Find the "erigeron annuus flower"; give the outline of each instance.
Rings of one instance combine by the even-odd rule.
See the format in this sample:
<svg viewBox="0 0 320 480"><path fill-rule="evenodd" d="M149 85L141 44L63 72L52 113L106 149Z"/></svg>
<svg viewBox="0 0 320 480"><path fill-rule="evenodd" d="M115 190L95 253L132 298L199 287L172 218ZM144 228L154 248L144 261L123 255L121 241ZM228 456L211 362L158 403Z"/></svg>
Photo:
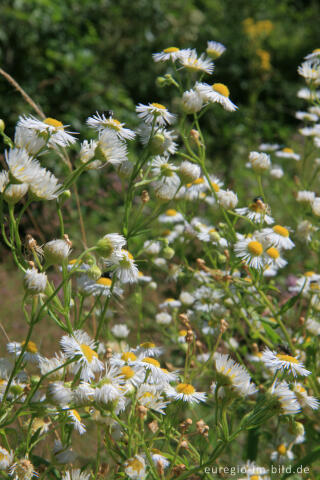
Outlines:
<svg viewBox="0 0 320 480"><path fill-rule="evenodd" d="M299 413L301 409L300 405L293 391L290 389L288 384L284 381L279 382L275 381L269 390L269 393L277 399L282 415L290 414L290 415Z"/></svg>
<svg viewBox="0 0 320 480"><path fill-rule="evenodd" d="M201 97L197 91L193 89L184 92L182 98L182 107L185 112L189 114L193 114L199 112L201 109L203 105L203 101Z"/></svg>
<svg viewBox="0 0 320 480"><path fill-rule="evenodd" d="M309 54L304 57L307 61L308 60L320 57L320 49L318 48L315 49Z"/></svg>
<svg viewBox="0 0 320 480"><path fill-rule="evenodd" d="M230 111L234 111L238 108L229 98L230 92L227 86L221 83L214 83L213 85L209 85L205 83L196 83L195 88L205 103L219 103L225 110Z"/></svg>
<svg viewBox="0 0 320 480"><path fill-rule="evenodd" d="M135 132L129 129L124 127L125 124L119 121L112 116L106 117L105 114L100 115L97 111L96 114L88 118L86 123L92 128L100 133L107 129L114 131L120 139L127 140L132 140L136 136Z"/></svg>
<svg viewBox="0 0 320 480"><path fill-rule="evenodd" d="M48 386L47 395L48 400L54 404L57 404L63 407L67 407L72 400L72 392L69 386L65 385L63 381L59 381L55 382L51 382Z"/></svg>
<svg viewBox="0 0 320 480"><path fill-rule="evenodd" d="M284 173L283 169L278 165L273 165L270 170L270 176L275 179L279 179L283 177Z"/></svg>
<svg viewBox="0 0 320 480"><path fill-rule="evenodd" d="M139 271L134 261L134 259L131 253L125 249L121 249L121 251L111 255L105 262L106 266L111 268L114 276L122 283L134 283L138 281Z"/></svg>
<svg viewBox="0 0 320 480"><path fill-rule="evenodd" d="M65 472L64 476L63 474L62 480L90 480L90 474L83 472L82 473L80 469L73 469L73 470Z"/></svg>
<svg viewBox="0 0 320 480"><path fill-rule="evenodd" d="M173 387L168 384L165 388L165 392L168 397L177 400L181 400L185 402L192 403L206 402L207 394L204 392L197 392L194 386L190 384L186 383L180 383Z"/></svg>
<svg viewBox="0 0 320 480"><path fill-rule="evenodd" d="M138 131L143 145L149 145L150 151L156 155L166 155L170 154L173 155L176 153L178 146L175 140L177 139L177 135L174 131L166 129L162 127L157 127L156 132L152 134L153 129L151 125L142 124Z"/></svg>
<svg viewBox="0 0 320 480"><path fill-rule="evenodd" d="M159 222L164 223L174 223L183 222L184 220L184 218L182 214L173 209L167 209L164 214L161 214L158 218Z"/></svg>
<svg viewBox="0 0 320 480"><path fill-rule="evenodd" d="M145 123L151 125L153 124L163 126L166 124L171 124L175 121L176 117L174 114L170 113L164 105L154 102L147 105L140 104L136 107L136 111L138 115L138 117L142 119Z"/></svg>
<svg viewBox="0 0 320 480"><path fill-rule="evenodd" d="M297 358L287 354L279 353L272 351L267 347L262 354L262 360L268 368L275 372L279 370L284 372L286 371L294 376L300 375L303 376L307 376L311 374L311 372L305 368L303 364Z"/></svg>
<svg viewBox="0 0 320 480"><path fill-rule="evenodd" d="M16 183L24 183L31 184L38 175L42 169L39 162L31 157L25 149L15 148L5 152L5 157L6 161L9 171L9 178L13 178Z"/></svg>
<svg viewBox="0 0 320 480"><path fill-rule="evenodd" d="M307 83L311 83L315 85L319 85L320 81L320 60L317 58L311 58L313 59L309 59L301 64L297 69L299 74L300 75L305 78L305 79Z"/></svg>
<svg viewBox="0 0 320 480"><path fill-rule="evenodd" d="M7 470L12 463L13 461L14 456L12 451L9 452L9 451L2 447L0 447L0 470Z"/></svg>
<svg viewBox="0 0 320 480"><path fill-rule="evenodd" d="M277 268L283 268L286 264L287 266L287 261L283 259L280 255L280 251L276 248L274 247L270 247L265 250L265 255L267 266L269 266Z"/></svg>
<svg viewBox="0 0 320 480"><path fill-rule="evenodd" d="M34 468L33 464L32 464L28 458L23 458L18 460L10 467L9 472L10 476L14 478L11 480L30 480L34 477L38 477L39 475Z"/></svg>
<svg viewBox="0 0 320 480"><path fill-rule="evenodd" d="M236 208L234 211L240 215L248 217L252 221L256 223L260 224L264 222L269 225L274 223L274 219L269 215L270 209L268 205L264 203L262 197L257 197L248 207Z"/></svg>
<svg viewBox="0 0 320 480"><path fill-rule="evenodd" d="M72 421L71 422L75 430L81 435L85 433L86 432L86 428L84 424L81 421L81 417L79 413L76 409L71 409L67 411L68 418Z"/></svg>
<svg viewBox="0 0 320 480"><path fill-rule="evenodd" d="M270 458L270 459L274 461L277 460L282 460L280 461L287 460L285 459L291 460L295 457L294 456L293 452L289 449L287 444L282 443L278 445L276 450L271 453Z"/></svg>
<svg viewBox="0 0 320 480"><path fill-rule="evenodd" d="M66 363L66 359L60 352L59 354L55 354L55 357L51 358L41 357L41 358L38 365L41 373L41 375L47 375L50 380L54 379L58 379L63 375L64 369L59 367L62 367L63 364ZM52 373L50 374L53 370L56 370ZM69 367L65 367L66 369Z"/></svg>
<svg viewBox="0 0 320 480"><path fill-rule="evenodd" d="M25 346L25 349L23 355L23 359L28 362L35 363L39 363L41 356L38 351L38 349L35 343L34 342L29 340L27 344L26 345L24 341L22 342L9 342L7 345L7 349L9 353L13 354L17 357L19 357L22 352L22 351Z"/></svg>
<svg viewBox="0 0 320 480"><path fill-rule="evenodd" d="M275 155L279 158L284 158L293 159L297 161L299 161L301 157L299 154L295 153L293 149L288 147L286 147L281 150L275 152Z"/></svg>
<svg viewBox="0 0 320 480"><path fill-rule="evenodd" d="M320 216L320 197L316 197L313 202L312 205L312 209L313 213L317 216Z"/></svg>
<svg viewBox="0 0 320 480"><path fill-rule="evenodd" d="M296 198L297 202L302 203L304 203L312 205L316 197L315 193L316 192L303 190L304 191L298 191L297 194Z"/></svg>
<svg viewBox="0 0 320 480"><path fill-rule="evenodd" d="M27 128L17 125L15 129L15 133L14 142L15 146L21 149L25 149L30 155L34 156L41 150L45 147L46 143L46 139L38 135L37 132L31 129Z"/></svg>
<svg viewBox="0 0 320 480"><path fill-rule="evenodd" d="M143 384L139 386L136 395L137 401L142 405L146 407L163 415L166 414L164 410L170 402L164 400L160 392L158 387L153 385L147 384Z"/></svg>
<svg viewBox="0 0 320 480"><path fill-rule="evenodd" d="M163 353L163 349L161 347L157 347L155 343L148 341L149 342L144 342L138 345L136 349L134 350L137 355L148 357L157 356L161 355Z"/></svg>
<svg viewBox="0 0 320 480"><path fill-rule="evenodd" d="M281 145L277 144L261 143L259 146L259 150L267 152L272 152L277 150L281 147L279 146Z"/></svg>
<svg viewBox="0 0 320 480"><path fill-rule="evenodd" d="M106 362L105 367L105 371L97 383L97 387L94 392L94 397L96 402L101 403L107 404L116 400L123 396L123 387L125 380L121 372L121 369L116 365L108 365Z"/></svg>
<svg viewBox="0 0 320 480"><path fill-rule="evenodd" d="M58 183L58 179L49 171L43 168L38 170L36 177L29 183L30 191L35 199L40 200L52 200L57 198L62 192L61 190L62 186Z"/></svg>
<svg viewBox="0 0 320 480"><path fill-rule="evenodd" d="M157 314L156 313L155 319L156 317L156 323L160 324L161 325L167 325L171 323L172 321L172 317L169 313L165 312L161 312Z"/></svg>
<svg viewBox="0 0 320 480"><path fill-rule="evenodd" d="M299 119L297 120L302 120L308 122L316 122L318 119L318 115L317 115L313 113L301 111L297 111L295 114L295 118Z"/></svg>
<svg viewBox="0 0 320 480"><path fill-rule="evenodd" d="M218 201L221 206L226 209L233 209L237 206L238 202L238 199L237 194L230 190L223 190L221 189L216 193Z"/></svg>
<svg viewBox="0 0 320 480"><path fill-rule="evenodd" d="M264 253L264 249L262 243L252 238L246 238L242 239L235 243L234 249L236 256L240 258L246 262L250 267L257 269L261 269L264 265L265 261L263 253Z"/></svg>
<svg viewBox="0 0 320 480"><path fill-rule="evenodd" d="M160 304L159 305L160 309L170 308L175 309L173 308L178 308L181 306L181 302L179 300L172 298L166 298L165 301Z"/></svg>
<svg viewBox="0 0 320 480"><path fill-rule="evenodd" d="M164 456L163 456L159 450L155 449L151 449L151 457L158 471L163 471L170 465L170 461Z"/></svg>
<svg viewBox="0 0 320 480"><path fill-rule="evenodd" d="M104 235L96 244L96 252L104 258L107 259L114 255L121 254L121 250L126 244L126 239L120 234L114 233Z"/></svg>
<svg viewBox="0 0 320 480"><path fill-rule="evenodd" d="M99 139L97 148L95 150L95 157L103 163L110 164L117 166L128 160L127 159L127 148L124 142L119 139L117 133L109 129L104 129L99 135Z"/></svg>
<svg viewBox="0 0 320 480"><path fill-rule="evenodd" d="M98 355L94 349L96 348L96 343L91 339L87 333L81 330L75 330L72 335L63 336L60 342L63 352L68 359L74 359L78 357L73 368L75 372L80 374L80 378L86 381L90 381L90 379L94 378L95 373L103 370L103 363L98 359Z"/></svg>
<svg viewBox="0 0 320 480"><path fill-rule="evenodd" d="M275 226L268 228L263 229L260 236L264 241L277 248L286 250L291 249L295 246L289 237L290 233L289 229L280 225L275 225Z"/></svg>
<svg viewBox="0 0 320 480"><path fill-rule="evenodd" d="M201 174L201 170L199 166L193 163L186 160L180 164L178 171L178 173L182 182L187 184L191 182L193 182L199 178Z"/></svg>
<svg viewBox="0 0 320 480"><path fill-rule="evenodd" d="M317 101L320 97L320 91L315 91L304 87L299 90L297 94L297 97L302 99L304 100Z"/></svg>
<svg viewBox="0 0 320 480"><path fill-rule="evenodd" d="M218 376L217 383L224 386L228 386L232 388L232 390L242 396L252 395L252 394L256 393L257 389L255 385L251 382L251 378L250 376L243 366L238 364L231 358L226 354L221 354L216 352L214 356L215 366Z"/></svg>
<svg viewBox="0 0 320 480"><path fill-rule="evenodd" d="M24 277L24 287L27 292L34 295L36 294L43 293L45 290L47 282L47 277L45 273L39 273L36 268L31 268L26 270Z"/></svg>
<svg viewBox="0 0 320 480"><path fill-rule="evenodd" d="M42 121L37 119L33 116L24 116L19 118L17 126L20 127L28 128L35 131L38 135L47 140L49 145L53 147L59 146L62 147L66 147L76 142L76 138L71 135L70 132L65 131L65 126L59 121L53 118L49 117Z"/></svg>
<svg viewBox="0 0 320 480"><path fill-rule="evenodd" d="M27 192L29 188L29 183L12 184L9 179L9 175L7 171L3 170L0 174L0 193L2 193L5 201L10 204L14 204L20 201Z"/></svg>
<svg viewBox="0 0 320 480"><path fill-rule="evenodd" d="M201 198L201 196L207 189L208 191L208 185L203 177L199 177L182 187L178 193L177 198L183 198L191 201L196 199Z"/></svg>
<svg viewBox="0 0 320 480"><path fill-rule="evenodd" d="M208 41L207 44L206 52L210 58L211 57L214 60L218 58L225 52L226 48L224 45L218 42L214 41Z"/></svg>
<svg viewBox="0 0 320 480"><path fill-rule="evenodd" d="M316 336L320 335L320 323L316 320L312 318L308 318L305 325L306 329L311 333Z"/></svg>
<svg viewBox="0 0 320 480"><path fill-rule="evenodd" d="M252 167L255 172L260 173L264 172L270 168L271 164L270 157L268 154L262 152L258 152L252 151L254 152L250 152L249 159L250 162Z"/></svg>
<svg viewBox="0 0 320 480"><path fill-rule="evenodd" d="M130 331L127 326L128 325L122 324L115 324L111 329L112 334L117 338L119 338L124 339L122 338L127 338L130 332Z"/></svg>
<svg viewBox="0 0 320 480"><path fill-rule="evenodd" d="M71 250L70 242L65 239L57 239L46 243L43 248L44 254L45 259L49 264L54 265L63 263L69 255Z"/></svg>
<svg viewBox="0 0 320 480"><path fill-rule="evenodd" d="M156 62L165 62L170 60L174 62L176 61L184 50L180 50L179 48L175 47L168 47L161 51L162 52L152 54L153 60Z"/></svg>
<svg viewBox="0 0 320 480"><path fill-rule="evenodd" d="M201 54L199 58L195 49L191 49L181 51L178 59L183 68L184 68L191 72L204 72L208 74L212 74L214 67L214 63L208 58L206 58L205 54Z"/></svg>
<svg viewBox="0 0 320 480"><path fill-rule="evenodd" d="M146 466L144 458L140 455L139 456L138 454L133 457L128 459L124 464L125 470L124 470L126 475L132 480L144 480L146 477Z"/></svg>
<svg viewBox="0 0 320 480"><path fill-rule="evenodd" d="M99 160L95 159L95 156L96 150L99 144L99 142L95 140L89 140L91 141L84 140L81 145L80 152L80 162L83 164L88 164L87 167L89 169L95 169L99 168L104 164Z"/></svg>
<svg viewBox="0 0 320 480"><path fill-rule="evenodd" d="M307 391L303 385L297 382L294 382L293 387L293 392L295 393L296 397L302 408L307 407L312 408L310 409L317 410L319 407L319 402L315 397L308 395Z"/></svg>

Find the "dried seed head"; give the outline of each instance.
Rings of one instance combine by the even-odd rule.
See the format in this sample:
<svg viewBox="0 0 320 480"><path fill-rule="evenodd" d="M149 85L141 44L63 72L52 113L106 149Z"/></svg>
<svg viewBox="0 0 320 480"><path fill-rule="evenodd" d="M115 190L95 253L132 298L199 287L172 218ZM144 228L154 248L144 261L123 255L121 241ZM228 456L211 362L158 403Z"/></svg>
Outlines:
<svg viewBox="0 0 320 480"><path fill-rule="evenodd" d="M141 199L143 203L147 203L150 201L150 197L149 194L147 190L143 190L141 194Z"/></svg>
<svg viewBox="0 0 320 480"><path fill-rule="evenodd" d="M142 405L140 405L139 407L138 405L137 411L138 409L138 414L139 418L144 419L145 419L147 415L148 409Z"/></svg>
<svg viewBox="0 0 320 480"><path fill-rule="evenodd" d="M299 319L299 325L303 326L305 322L305 318L302 316L300 316Z"/></svg>
<svg viewBox="0 0 320 480"><path fill-rule="evenodd" d="M70 248L72 247L72 243L67 234L64 234L63 237L66 242Z"/></svg>
<svg viewBox="0 0 320 480"><path fill-rule="evenodd" d="M185 440L184 440L180 443L180 447L183 448L188 449L188 442Z"/></svg>
<svg viewBox="0 0 320 480"><path fill-rule="evenodd" d="M156 433L157 432L159 428L158 423L155 419L154 421L150 422L148 425L149 430L153 433Z"/></svg>
<svg viewBox="0 0 320 480"><path fill-rule="evenodd" d="M229 325L224 319L221 319L220 322L220 332L223 334L228 329Z"/></svg>

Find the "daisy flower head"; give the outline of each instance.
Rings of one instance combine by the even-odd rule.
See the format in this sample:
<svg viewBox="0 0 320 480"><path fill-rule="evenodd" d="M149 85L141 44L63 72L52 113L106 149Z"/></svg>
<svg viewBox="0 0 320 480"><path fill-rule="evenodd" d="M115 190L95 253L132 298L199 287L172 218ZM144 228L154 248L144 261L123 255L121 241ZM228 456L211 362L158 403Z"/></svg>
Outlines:
<svg viewBox="0 0 320 480"><path fill-rule="evenodd" d="M69 239L56 239L46 243L43 248L44 256L46 261L51 265L62 264L68 257L71 251L71 245Z"/></svg>
<svg viewBox="0 0 320 480"><path fill-rule="evenodd" d="M291 373L295 378L297 375L306 376L311 374L297 358L287 354L279 353L272 351L268 348L263 351L261 359L267 367L271 369L274 372L279 371Z"/></svg>
<svg viewBox="0 0 320 480"><path fill-rule="evenodd" d="M214 67L214 63L202 53L199 58L195 49L189 49L181 52L179 57L179 61L183 68L191 72L203 72L208 74L212 74Z"/></svg>
<svg viewBox="0 0 320 480"><path fill-rule="evenodd" d="M228 210L230 209L231 210L235 208L236 207L238 203L238 199L237 194L230 190L225 190L221 189L216 193L219 204L224 208Z"/></svg>
<svg viewBox="0 0 320 480"><path fill-rule="evenodd" d="M157 386L148 384L143 384L139 386L136 396L137 396L137 400L139 404L145 407L164 415L165 413L164 409L166 408L169 402L164 400Z"/></svg>
<svg viewBox="0 0 320 480"><path fill-rule="evenodd" d="M279 225L275 225L269 228L265 228L261 233L266 242L275 247L281 249L287 250L292 249L295 245L289 237L290 233L289 229L283 226Z"/></svg>
<svg viewBox="0 0 320 480"><path fill-rule="evenodd" d="M121 234L115 233L110 233L112 234L107 234L100 239L97 243L96 248L98 254L102 257L106 259L110 258L110 257L118 254L121 255L121 250L126 244L126 240Z"/></svg>
<svg viewBox="0 0 320 480"><path fill-rule="evenodd" d="M250 152L249 159L251 165L253 170L257 173L262 173L270 169L271 165L270 156L267 154L262 152L258 152L252 151L254 152Z"/></svg>
<svg viewBox="0 0 320 480"><path fill-rule="evenodd" d="M99 135L99 139L97 148L95 150L95 155L103 164L110 164L118 166L127 161L127 148L124 142L120 140L118 134L114 130L108 129L104 129Z"/></svg>
<svg viewBox="0 0 320 480"><path fill-rule="evenodd" d="M262 243L257 240L250 238L244 238L237 241L234 247L234 249L236 256L242 259L248 266L258 270L262 268L265 263L264 254L264 249Z"/></svg>
<svg viewBox="0 0 320 480"><path fill-rule="evenodd" d="M274 223L274 219L269 215L270 211L270 207L264 203L262 197L256 197L251 204L247 207L239 208L235 209L235 212L250 219L252 221L259 224L263 223L270 224Z"/></svg>
<svg viewBox="0 0 320 480"><path fill-rule="evenodd" d="M35 295L44 292L46 287L47 281L47 277L45 273L39 273L36 268L31 268L26 270L24 277L24 286L26 291L30 294Z"/></svg>
<svg viewBox="0 0 320 480"><path fill-rule="evenodd" d="M26 362L36 363L37 364L39 363L41 359L41 355L39 354L38 349L36 345L33 341L28 341L28 343L22 342L9 342L7 345L7 349L10 354L14 354L17 357L21 356L20 355L24 349L23 358Z"/></svg>
<svg viewBox="0 0 320 480"><path fill-rule="evenodd" d="M306 56L305 57L306 60L308 60L316 58L320 58L320 48L315 48L317 49L314 49L311 53Z"/></svg>
<svg viewBox="0 0 320 480"><path fill-rule="evenodd" d="M281 150L275 152L275 155L279 158L283 158L292 159L298 161L299 161L301 157L299 154L295 153L293 149L288 147L286 147Z"/></svg>
<svg viewBox="0 0 320 480"><path fill-rule="evenodd" d="M10 465L12 464L14 456L12 451L8 451L4 448L0 447L0 470L7 470Z"/></svg>
<svg viewBox="0 0 320 480"><path fill-rule="evenodd" d="M214 83L213 85L209 85L205 83L197 83L195 86L196 91L197 91L205 103L219 103L225 110L230 111L235 111L238 107L229 99L230 93L229 89L225 84L219 83Z"/></svg>
<svg viewBox="0 0 320 480"><path fill-rule="evenodd" d="M194 403L206 402L207 394L203 392L197 392L194 386L190 384L186 383L180 383L173 387L169 385L165 388L165 392L168 397L177 400L182 400L183 402Z"/></svg>
<svg viewBox="0 0 320 480"><path fill-rule="evenodd" d="M293 392L295 393L296 397L302 408L307 407L312 408L310 409L317 410L319 407L319 402L315 397L308 395L307 391L303 385L297 382L295 382L293 386Z"/></svg>
<svg viewBox="0 0 320 480"><path fill-rule="evenodd" d="M73 409L71 409L67 411L68 418L72 421L71 422L75 430L81 435L86 432L86 430L85 425L81 422L81 418L80 415L77 410Z"/></svg>
<svg viewBox="0 0 320 480"><path fill-rule="evenodd" d="M300 412L301 408L299 403L293 391L290 389L288 384L284 381L279 382L275 381L272 385L271 389L269 391L270 394L277 399L282 415L291 414L296 414Z"/></svg>
<svg viewBox="0 0 320 480"><path fill-rule="evenodd" d="M295 114L295 119L296 117L299 121L300 120L308 122L315 122L319 119L318 115L313 113L301 111L297 111Z"/></svg>
<svg viewBox="0 0 320 480"><path fill-rule="evenodd" d="M87 333L81 330L75 330L72 335L63 336L60 342L63 352L67 359L73 359L78 357L78 360L73 364L75 373L80 373L80 378L87 382L94 378L96 372L99 372L103 370L103 363L98 359L98 355L94 349L96 348L96 342L91 339Z"/></svg>
<svg viewBox="0 0 320 480"><path fill-rule="evenodd" d="M144 480L146 477L146 466L144 458L140 455L139 456L138 454L133 457L128 459L124 464L125 469L124 470L129 479L134 480Z"/></svg>
<svg viewBox="0 0 320 480"><path fill-rule="evenodd" d="M154 102L147 105L140 104L136 107L136 111L138 115L138 117L142 119L146 124L151 125L153 124L163 126L167 124L171 124L175 121L176 117L174 114L170 113L164 105Z"/></svg>
<svg viewBox="0 0 320 480"><path fill-rule="evenodd" d="M62 480L90 480L90 474L83 472L82 473L80 469L73 469L73 470L65 472L62 478Z"/></svg>
<svg viewBox="0 0 320 480"><path fill-rule="evenodd" d="M168 47L161 51L162 52L152 54L153 60L156 62L165 62L170 61L175 62L179 57L184 50L180 50L179 48L175 47Z"/></svg>
<svg viewBox="0 0 320 480"><path fill-rule="evenodd" d="M155 343L148 341L149 342L144 342L142 343L134 350L137 355L142 355L146 357L150 357L157 356L161 355L163 353L163 349L161 347L157 347Z"/></svg>
<svg viewBox="0 0 320 480"><path fill-rule="evenodd" d="M283 169L278 165L272 165L270 171L270 176L275 179L279 179L283 177L284 173Z"/></svg>
<svg viewBox="0 0 320 480"><path fill-rule="evenodd" d="M270 247L265 250L265 254L267 266L270 266L276 268L282 268L287 265L287 261L282 258L278 249L274 247Z"/></svg>
<svg viewBox="0 0 320 480"><path fill-rule="evenodd" d="M302 203L308 204L312 205L316 197L315 192L311 191L303 190L302 191L298 191L297 194L296 198L297 202Z"/></svg>
<svg viewBox="0 0 320 480"><path fill-rule="evenodd" d="M34 160L28 153L25 149L15 148L5 152L5 157L6 161L9 171L9 177L17 183L24 183L31 184L38 175L42 169L38 161Z"/></svg>
<svg viewBox="0 0 320 480"><path fill-rule="evenodd" d="M201 109L203 105L203 101L201 97L196 90L192 89L189 90L184 92L182 98L182 106L184 111L189 114L193 114L199 112Z"/></svg>
<svg viewBox="0 0 320 480"><path fill-rule="evenodd" d="M175 132L171 130L168 130L162 127L158 127L155 134L152 135L152 130L153 130L151 125L142 124L138 131L141 139L142 144L145 146L149 144L149 146L152 152L157 155L166 155L170 154L173 155L176 153L178 146L176 142L177 136Z"/></svg>
<svg viewBox="0 0 320 480"><path fill-rule="evenodd" d="M311 83L315 85L319 85L320 81L320 59L318 58L311 58L313 59L309 59L304 62L298 67L298 71L299 75L303 76L305 79L307 83Z"/></svg>
<svg viewBox="0 0 320 480"><path fill-rule="evenodd" d="M158 219L160 223L168 223L168 224L172 223L176 223L183 222L184 220L184 218L182 214L173 209L169 209L165 211L165 213L160 215Z"/></svg>
<svg viewBox="0 0 320 480"><path fill-rule="evenodd" d="M170 462L166 457L162 455L160 451L156 449L151 449L151 457L153 462L158 470L159 472L160 470L162 471L166 469L170 464Z"/></svg>
<svg viewBox="0 0 320 480"><path fill-rule="evenodd" d="M43 120L39 120L33 116L23 116L19 118L17 126L30 129L34 131L41 137L48 140L48 145L55 147L66 147L76 142L76 138L69 132L65 130L66 126L65 126L59 121L53 118L49 117Z"/></svg>
<svg viewBox="0 0 320 480"><path fill-rule="evenodd" d="M3 195L4 200L9 204L14 204L20 201L27 192L29 188L29 184L25 183L14 184L10 183L8 171L3 170L0 174L0 191Z"/></svg>
<svg viewBox="0 0 320 480"><path fill-rule="evenodd" d="M14 478L12 479L15 480L30 480L34 477L38 477L39 475L35 470L33 465L28 458L23 458L18 460L11 466L9 470L9 475Z"/></svg>
<svg viewBox="0 0 320 480"><path fill-rule="evenodd" d="M15 146L21 149L25 149L30 155L35 156L46 144L46 140L40 136L34 131L28 128L16 125L15 132L14 142Z"/></svg>
<svg viewBox="0 0 320 480"><path fill-rule="evenodd" d="M105 114L100 115L97 111L96 114L88 118L86 123L92 128L100 133L107 129L114 131L120 139L125 140L132 140L136 136L135 132L129 129L124 127L125 124L120 122L112 116L106 117Z"/></svg>
<svg viewBox="0 0 320 480"><path fill-rule="evenodd" d="M180 177L182 183L184 183L188 184L189 182L193 182L199 178L201 174L201 168L197 165L193 163L186 160L181 163L179 167L178 173Z"/></svg>
<svg viewBox="0 0 320 480"><path fill-rule="evenodd" d="M62 185L58 183L58 179L49 171L43 168L38 170L37 176L30 182L30 192L36 200L54 200L62 193L61 189Z"/></svg>
<svg viewBox="0 0 320 480"><path fill-rule="evenodd" d="M255 385L251 382L251 378L249 374L242 365L238 364L231 358L226 354L221 354L216 352L214 356L215 366L217 373L217 383L223 386L229 386L236 393L244 397L256 393L257 389Z"/></svg>
<svg viewBox="0 0 320 480"><path fill-rule="evenodd" d="M208 56L212 58L214 60L218 58L226 51L226 47L221 43L214 41L208 41L207 44L206 52Z"/></svg>
<svg viewBox="0 0 320 480"><path fill-rule="evenodd" d="M178 198L184 198L191 201L196 199L201 198L201 195L208 190L208 186L204 178L200 176L199 177L192 181L193 182L188 183L182 188L181 188L179 193L178 194Z"/></svg>
<svg viewBox="0 0 320 480"><path fill-rule="evenodd" d="M315 90L304 87L305 88L302 88L298 91L297 96L298 98L309 101L317 101L320 97L320 91L315 91Z"/></svg>
<svg viewBox="0 0 320 480"><path fill-rule="evenodd" d="M121 339L127 338L130 332L130 331L127 326L128 325L122 324L115 324L111 329L112 334L116 337L116 338Z"/></svg>
<svg viewBox="0 0 320 480"><path fill-rule="evenodd" d="M113 273L118 280L122 283L134 283L138 281L139 271L136 265L133 257L131 253L125 249L121 249L121 251L111 255L111 257L105 261L106 266L110 267Z"/></svg>
<svg viewBox="0 0 320 480"><path fill-rule="evenodd" d="M86 167L88 169L97 169L103 166L103 162L97 159L95 159L96 152L97 147L99 146L99 142L95 140L85 140L81 143L80 154L80 162L83 164L87 164ZM97 150L98 153L100 151L98 150Z"/></svg>

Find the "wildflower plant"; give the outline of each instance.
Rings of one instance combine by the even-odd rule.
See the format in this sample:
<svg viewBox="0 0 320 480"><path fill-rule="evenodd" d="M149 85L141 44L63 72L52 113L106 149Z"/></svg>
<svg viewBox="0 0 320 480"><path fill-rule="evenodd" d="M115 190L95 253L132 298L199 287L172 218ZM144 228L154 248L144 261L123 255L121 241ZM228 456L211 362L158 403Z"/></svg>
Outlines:
<svg viewBox="0 0 320 480"><path fill-rule="evenodd" d="M206 467L241 464L245 478L268 478L271 463L315 463L319 457L319 396L320 272L304 270L319 250L317 218L320 214L320 201L313 189L319 173L320 128L317 123L320 112L319 92L320 74L319 53L316 49L297 70L308 84L298 94L307 104L305 112L296 116L304 123L299 132L307 139L304 151L274 144L257 146L242 163L254 185L245 197L225 183L209 161L201 118L222 108L233 116L238 108L228 86L213 78L218 67L212 63L222 56L226 48L221 43L209 41L205 53L171 47L153 55L154 62L163 63L164 73L158 80L159 86L175 89L179 100L174 113L155 99L136 107L138 128L125 125L112 113L95 112L86 120L92 137L81 141L72 128L55 119L25 115L18 119L13 139L6 135L4 121L0 125L4 148L5 167L0 174L2 240L17 267L23 291L22 307L28 334L9 341L0 361L0 478L81 480L98 479L176 479L203 478ZM116 231L105 225L105 234L87 246L86 236L76 242L65 228L64 207L66 199L78 195L76 185L79 177L103 168L122 181ZM41 202L53 202L60 228L40 246L39 240L21 230L21 222L31 205ZM285 218L277 206L283 182L295 189L295 210ZM55 352L51 356L42 351L38 331L49 324L56 324ZM306 251L303 261L295 262L292 253L301 246ZM79 207L79 231L85 234L86 222ZM59 168L49 170L45 159L54 157ZM256 28L247 22L248 35L256 36ZM258 31L269 32L270 24L261 24ZM83 438L87 447L84 452L77 452ZM134 156L131 143L135 142L140 154Z"/></svg>

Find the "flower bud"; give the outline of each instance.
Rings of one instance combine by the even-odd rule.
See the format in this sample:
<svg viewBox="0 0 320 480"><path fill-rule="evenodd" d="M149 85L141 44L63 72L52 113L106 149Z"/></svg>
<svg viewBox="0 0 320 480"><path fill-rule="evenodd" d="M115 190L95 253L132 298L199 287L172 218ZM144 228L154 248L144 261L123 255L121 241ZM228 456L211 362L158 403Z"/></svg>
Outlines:
<svg viewBox="0 0 320 480"><path fill-rule="evenodd" d="M222 207L226 209L231 209L235 208L238 202L238 198L236 194L233 191L227 190L226 191L221 189L216 193L219 202Z"/></svg>
<svg viewBox="0 0 320 480"><path fill-rule="evenodd" d="M174 256L175 252L171 247L168 246L163 249L163 255L165 259L169 260Z"/></svg>
<svg viewBox="0 0 320 480"><path fill-rule="evenodd" d="M65 240L57 239L58 240L53 240L45 244L43 249L44 251L44 256L47 263L51 265L61 264L65 260L66 260L70 252L70 247L69 243Z"/></svg>
<svg viewBox="0 0 320 480"><path fill-rule="evenodd" d="M2 133L5 129L5 123L2 118L1 120L0 118L0 130Z"/></svg>
<svg viewBox="0 0 320 480"><path fill-rule="evenodd" d="M187 161L183 161L180 166L179 169L178 173L180 177L182 183L186 184L191 183L200 177L201 173L201 170L199 166L191 162Z"/></svg>
<svg viewBox="0 0 320 480"><path fill-rule="evenodd" d="M150 149L152 154L157 155L161 154L164 152L165 148L165 139L164 135L160 133L156 133L151 139L150 144Z"/></svg>
<svg viewBox="0 0 320 480"><path fill-rule="evenodd" d="M3 195L4 200L9 204L14 204L20 201L23 196L27 193L29 186L29 185L25 183L20 183L22 184L11 184L6 188L5 189Z"/></svg>
<svg viewBox="0 0 320 480"><path fill-rule="evenodd" d="M59 197L59 204L61 205L65 203L65 202L71 198L71 191L69 190L64 190L60 196Z"/></svg>
<svg viewBox="0 0 320 480"><path fill-rule="evenodd" d="M102 273L100 269L97 265L92 265L90 269L86 271L87 275L92 279L96 281L101 277Z"/></svg>

